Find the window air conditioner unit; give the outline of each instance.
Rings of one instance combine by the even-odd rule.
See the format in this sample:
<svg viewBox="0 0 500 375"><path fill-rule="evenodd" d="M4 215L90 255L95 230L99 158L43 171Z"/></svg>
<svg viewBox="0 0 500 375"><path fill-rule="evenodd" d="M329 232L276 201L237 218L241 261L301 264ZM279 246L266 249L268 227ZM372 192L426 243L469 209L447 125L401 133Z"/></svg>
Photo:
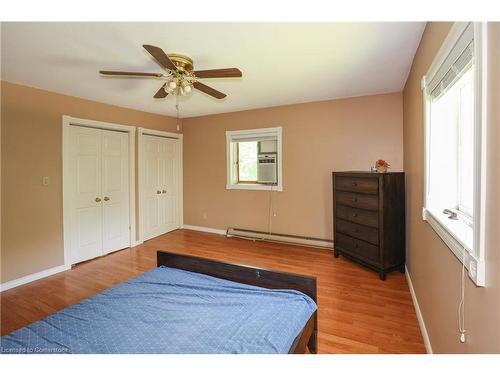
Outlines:
<svg viewBox="0 0 500 375"><path fill-rule="evenodd" d="M273 153L274 154L259 154L258 159L257 171L257 175L258 183L265 184L277 184L277 161L276 163L277 154Z"/></svg>

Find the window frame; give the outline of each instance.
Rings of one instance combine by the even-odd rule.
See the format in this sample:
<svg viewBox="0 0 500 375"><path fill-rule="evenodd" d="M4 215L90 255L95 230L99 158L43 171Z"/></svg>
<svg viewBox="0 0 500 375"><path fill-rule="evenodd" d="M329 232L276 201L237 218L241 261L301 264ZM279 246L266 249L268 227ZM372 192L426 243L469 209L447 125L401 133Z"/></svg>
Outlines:
<svg viewBox="0 0 500 375"><path fill-rule="evenodd" d="M251 129L231 131L226 131L226 168L227 176L226 189L231 190L231 189L248 190L283 191L283 178L282 167L283 163L282 142L282 127L271 127L267 128ZM235 155L235 149L232 145L233 143L237 143L238 140L251 139L262 137L271 137L269 136L277 137L277 164L278 182L276 185L262 184L255 182L240 182L239 177L238 154Z"/></svg>
<svg viewBox="0 0 500 375"><path fill-rule="evenodd" d="M485 228L486 184L486 129L487 117L486 106L487 58L486 54L487 38L487 24L482 22L457 22L452 27L444 42L424 77L421 84L424 110L424 180L422 217L435 231L460 261L467 268L469 276L477 286L485 286ZM428 206L430 134L430 89L427 85L437 73L469 24L473 25L474 41L474 150L473 215L471 219L473 223L467 222L467 215L457 209L457 214L462 216L463 220L456 221L447 219L447 215L440 212L436 212ZM466 241L457 234L467 229L468 227L472 236Z"/></svg>

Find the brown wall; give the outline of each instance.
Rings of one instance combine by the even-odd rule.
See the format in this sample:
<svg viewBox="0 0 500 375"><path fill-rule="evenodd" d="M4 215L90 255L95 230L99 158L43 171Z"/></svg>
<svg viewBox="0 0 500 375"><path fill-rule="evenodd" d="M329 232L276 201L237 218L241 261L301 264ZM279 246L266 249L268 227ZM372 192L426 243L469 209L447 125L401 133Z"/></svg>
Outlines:
<svg viewBox="0 0 500 375"><path fill-rule="evenodd" d="M2 220L1 227L1 281L4 282L63 264L62 191L62 115L143 127L174 132L176 128L176 119L169 117L118 107L9 83L2 81L1 112L1 143L2 202L1 211ZM51 184L45 188L41 183L42 176L50 176Z"/></svg>
<svg viewBox="0 0 500 375"><path fill-rule="evenodd" d="M184 144L184 220L186 224L224 229L231 227L260 230L268 230L270 191L226 190L226 150L225 131L279 126L283 126L283 192L274 192L272 198L276 217L272 217L271 231L280 233L310 236L327 239L332 239L332 221L331 172L335 170L368 170L377 158L387 159L396 171L402 170L403 162L402 133L402 93L387 94L277 107L184 119L183 124Z"/></svg>
<svg viewBox="0 0 500 375"><path fill-rule="evenodd" d="M499 126L500 90L499 82L500 78L500 28L499 24L489 24L491 53L489 57L489 104L490 112L488 142L489 151L488 158L488 200L486 237L487 287L483 288L476 287L467 277L466 290L466 317L467 341L464 345L459 342L457 313L460 296L460 282L461 264L428 224L422 220L424 168L424 144L423 101L420 86L421 78L426 72L451 27L451 23L428 23L416 54L410 74L404 90L404 168L407 179L407 264L433 349L437 353L488 352L500 352L500 252L499 248L500 236L498 225L500 218L500 150L497 143L500 138Z"/></svg>

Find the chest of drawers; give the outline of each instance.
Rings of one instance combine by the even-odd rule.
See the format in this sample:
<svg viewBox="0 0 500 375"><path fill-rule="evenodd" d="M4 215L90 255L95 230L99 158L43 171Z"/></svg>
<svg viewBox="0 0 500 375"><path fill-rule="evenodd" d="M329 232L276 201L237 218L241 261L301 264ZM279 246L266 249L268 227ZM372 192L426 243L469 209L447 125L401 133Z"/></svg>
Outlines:
<svg viewBox="0 0 500 375"><path fill-rule="evenodd" d="M334 236L334 257L341 255L378 272L381 279L385 280L387 273L397 269L404 273L405 257L405 196L404 173L400 172L382 173L358 172L333 172L333 214Z"/></svg>

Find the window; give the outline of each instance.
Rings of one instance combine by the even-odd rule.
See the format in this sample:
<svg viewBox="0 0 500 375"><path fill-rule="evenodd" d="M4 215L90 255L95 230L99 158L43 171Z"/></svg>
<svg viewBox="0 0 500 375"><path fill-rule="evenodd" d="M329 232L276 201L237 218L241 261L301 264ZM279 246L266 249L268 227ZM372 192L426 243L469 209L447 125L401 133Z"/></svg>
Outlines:
<svg viewBox="0 0 500 375"><path fill-rule="evenodd" d="M482 144L484 125L482 100L485 100L482 88L483 77L482 60L482 36L484 32L481 24L465 23L456 23L445 41L423 81L423 90L425 106L426 155L425 172L426 176L423 216L436 231L455 254L468 268L470 277L479 285L484 285L484 252L481 248L484 237L482 215L484 211L484 193L481 194L481 181L484 169L482 162L485 149Z"/></svg>
<svg viewBox="0 0 500 375"><path fill-rule="evenodd" d="M431 97L430 103L429 152L429 169L428 206L438 211L450 210L454 213L461 214L461 218L472 219L473 194L474 126L474 110L473 77L474 67L472 63L463 73L461 77L443 93L438 97ZM469 249L473 244L468 244Z"/></svg>
<svg viewBox="0 0 500 375"><path fill-rule="evenodd" d="M257 173L258 151L258 141L242 141L236 143L237 153L237 183L258 183Z"/></svg>
<svg viewBox="0 0 500 375"><path fill-rule="evenodd" d="M227 165L227 189L269 190L282 191L282 176L281 137L282 131L280 126L276 128L271 128L231 131L226 131Z"/></svg>

